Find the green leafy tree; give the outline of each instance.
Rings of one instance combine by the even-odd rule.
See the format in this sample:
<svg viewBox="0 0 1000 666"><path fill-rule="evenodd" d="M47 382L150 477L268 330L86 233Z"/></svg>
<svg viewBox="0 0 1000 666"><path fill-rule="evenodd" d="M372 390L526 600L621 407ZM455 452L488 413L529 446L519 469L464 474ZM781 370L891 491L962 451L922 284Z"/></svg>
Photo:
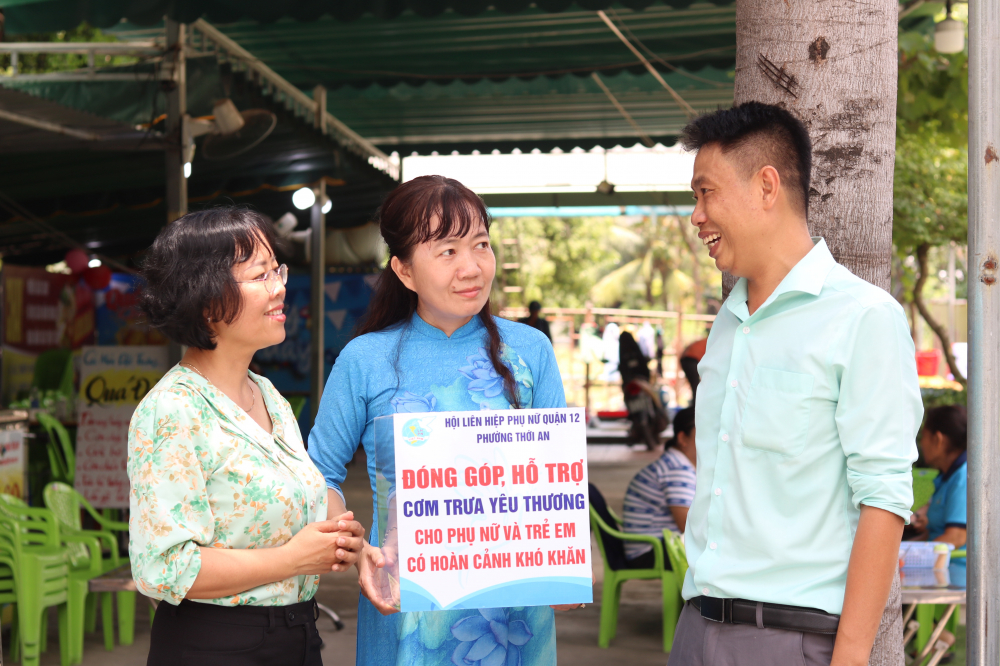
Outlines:
<svg viewBox="0 0 1000 666"><path fill-rule="evenodd" d="M88 67L87 56L79 54L20 54L18 62L19 74L35 74L74 70ZM85 22L71 30L48 33L33 33L16 35L7 40L13 42L118 42L117 36L104 33ZM113 66L133 64L138 60L132 56L99 56L95 66ZM1 54L0 59L0 68L9 76L12 72L10 54Z"/></svg>
<svg viewBox="0 0 1000 666"><path fill-rule="evenodd" d="M956 148L948 135L938 130L936 123L932 122L916 132L901 131L897 139L894 185L894 208L893 241L903 265L907 256L915 256L915 275L910 295L921 316L940 339L950 371L957 380L964 384L965 379L958 369L951 351L951 342L946 328L933 317L924 300L923 291L929 275L928 256L932 248L953 242L965 243L968 231L968 201L967 190L968 156L967 146Z"/></svg>
<svg viewBox="0 0 1000 666"><path fill-rule="evenodd" d="M929 35L914 31L902 33L899 38L899 84L897 102L897 135L910 134L921 131L931 122L936 123L936 132L957 147L967 143L968 129L968 56L966 52L954 54L940 54L933 50L933 38Z"/></svg>
<svg viewBox="0 0 1000 666"><path fill-rule="evenodd" d="M491 230L492 243L498 248L498 272L503 271L503 264L520 264L507 277L508 281L523 288L522 297L523 305L535 299L547 305L563 307L583 307L587 301L590 290L603 274L614 268L620 259L620 254L607 239L613 234L614 218L585 218L525 217L497 219ZM518 239L517 251L513 245L504 245L504 239Z"/></svg>

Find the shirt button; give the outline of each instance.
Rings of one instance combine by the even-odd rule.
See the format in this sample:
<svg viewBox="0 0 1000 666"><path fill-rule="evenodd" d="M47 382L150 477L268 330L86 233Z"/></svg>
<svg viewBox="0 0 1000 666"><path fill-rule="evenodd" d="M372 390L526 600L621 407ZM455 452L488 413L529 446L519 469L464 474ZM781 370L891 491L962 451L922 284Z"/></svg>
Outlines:
<svg viewBox="0 0 1000 666"><path fill-rule="evenodd" d="M732 380L731 382L731 386L734 387L736 387L738 384L737 380Z"/></svg>
<svg viewBox="0 0 1000 666"><path fill-rule="evenodd" d="M722 492L721 488L716 488L714 492L715 496L719 496L723 493Z"/></svg>
<svg viewBox="0 0 1000 666"><path fill-rule="evenodd" d="M709 593L709 588L705 587L703 588L702 589L703 595L708 595Z"/></svg>
<svg viewBox="0 0 1000 666"><path fill-rule="evenodd" d="M750 328L748 327L744 327L743 329L743 333L746 334L747 334L750 332Z"/></svg>
<svg viewBox="0 0 1000 666"><path fill-rule="evenodd" d="M723 442L728 442L729 438L728 434L725 434L725 433L721 435L721 438Z"/></svg>
<svg viewBox="0 0 1000 666"><path fill-rule="evenodd" d="M716 542L712 542L710 545L710 549L715 550L717 549L717 544Z"/></svg>

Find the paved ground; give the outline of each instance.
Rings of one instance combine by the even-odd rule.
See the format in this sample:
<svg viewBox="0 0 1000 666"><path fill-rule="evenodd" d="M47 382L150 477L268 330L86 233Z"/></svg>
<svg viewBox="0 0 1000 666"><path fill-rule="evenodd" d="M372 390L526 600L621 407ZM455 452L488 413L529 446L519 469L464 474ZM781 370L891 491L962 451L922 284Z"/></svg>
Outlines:
<svg viewBox="0 0 1000 666"><path fill-rule="evenodd" d="M558 653L560 662L576 666L605 665L614 662L637 666L666 664L666 656L661 649L661 630L660 591L658 582L634 581L626 584L621 601L618 634L610 649L602 650L597 647L600 604L588 605L586 609L557 614ZM355 576L348 574L331 574L323 577L317 600L338 612L345 623L345 629L337 632L329 621L321 618L319 627L325 642L324 659L327 666L353 666L355 657L358 590ZM589 479L602 490L615 510L620 510L626 486L635 472L654 458L653 454L629 451L625 446L591 446L589 453ZM100 632L87 636L83 666L140 666L145 663L149 638L148 606L141 598L137 614L136 642L131 646L119 646L112 652L105 652ZM344 489L348 504L364 524L370 524L371 498L364 462L360 459L351 466ZM52 631L49 650L41 660L42 666L59 665L55 615L50 620ZM596 580L595 599L600 599L602 572L598 548L593 546ZM4 635L3 648L7 652L9 636Z"/></svg>

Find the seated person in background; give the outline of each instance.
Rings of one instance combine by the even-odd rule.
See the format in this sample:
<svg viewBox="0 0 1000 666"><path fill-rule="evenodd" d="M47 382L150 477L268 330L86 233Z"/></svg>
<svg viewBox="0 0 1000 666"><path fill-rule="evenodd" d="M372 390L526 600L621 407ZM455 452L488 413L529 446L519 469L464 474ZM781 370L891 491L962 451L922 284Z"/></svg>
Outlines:
<svg viewBox="0 0 1000 666"><path fill-rule="evenodd" d="M911 518L911 523L918 531L917 539L951 543L957 548L965 548L967 536L966 522L967 480L967 414L965 406L949 405L928 410L920 442L920 447L924 460L928 466L938 469L940 473L934 480L935 490L928 504L920 508Z"/></svg>
<svg viewBox="0 0 1000 666"><path fill-rule="evenodd" d="M684 532L688 511L695 494L696 475L695 470L696 460L694 407L689 407L676 413L673 424L674 436L667 442L664 454L637 474L628 487L624 501L623 532L661 537L665 528L679 534ZM625 552L631 568L651 568L654 563L653 547L649 544L629 541L625 543Z"/></svg>

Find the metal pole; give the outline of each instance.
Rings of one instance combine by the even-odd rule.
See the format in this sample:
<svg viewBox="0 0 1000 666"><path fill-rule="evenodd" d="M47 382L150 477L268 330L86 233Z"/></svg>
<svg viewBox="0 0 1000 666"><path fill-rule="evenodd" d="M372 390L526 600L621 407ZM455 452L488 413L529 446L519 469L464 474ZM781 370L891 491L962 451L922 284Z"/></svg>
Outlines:
<svg viewBox="0 0 1000 666"><path fill-rule="evenodd" d="M186 69L184 48L185 42L185 25L169 19L165 20L167 49L163 65L170 75L171 85L167 93L165 155L167 217L168 223L187 213L188 206L187 184L184 171L183 127L186 110Z"/></svg>
<svg viewBox="0 0 1000 666"><path fill-rule="evenodd" d="M994 666L1000 662L1000 527L996 522L1000 512L1000 330L1000 287L997 283L998 255L1000 248L1000 115L997 111L1000 107L1000 0L972 0L969 4L969 270L969 313L969 439L968 528L968 641L967 664Z"/></svg>
<svg viewBox="0 0 1000 666"><path fill-rule="evenodd" d="M316 200L311 209L311 224L312 236L310 241L311 247L311 297L310 301L311 347L310 353L311 361L310 402L312 419L314 423L325 383L325 347L324 342L325 308L325 216L322 210L326 197L325 180L321 179L316 191Z"/></svg>
<svg viewBox="0 0 1000 666"><path fill-rule="evenodd" d="M953 240L949 246L948 265L947 274L949 295L948 306L948 327L949 339L953 344L956 340L957 331L956 325L956 248Z"/></svg>

